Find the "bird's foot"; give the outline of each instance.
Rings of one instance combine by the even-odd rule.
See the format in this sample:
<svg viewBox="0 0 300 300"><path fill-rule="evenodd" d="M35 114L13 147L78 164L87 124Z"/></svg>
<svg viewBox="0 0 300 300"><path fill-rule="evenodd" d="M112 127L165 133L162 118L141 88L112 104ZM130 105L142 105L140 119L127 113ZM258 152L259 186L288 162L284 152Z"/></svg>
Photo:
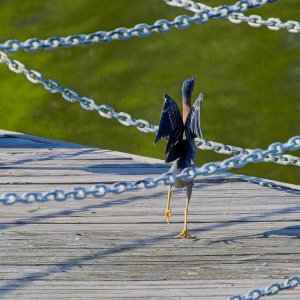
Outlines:
<svg viewBox="0 0 300 300"><path fill-rule="evenodd" d="M171 211L170 209L166 209L165 213L165 217L164 221L169 225L170 225Z"/></svg>
<svg viewBox="0 0 300 300"><path fill-rule="evenodd" d="M195 236L191 236L188 232L188 231L184 229L176 236L174 237L178 239L182 238L186 238L193 239L197 238Z"/></svg>

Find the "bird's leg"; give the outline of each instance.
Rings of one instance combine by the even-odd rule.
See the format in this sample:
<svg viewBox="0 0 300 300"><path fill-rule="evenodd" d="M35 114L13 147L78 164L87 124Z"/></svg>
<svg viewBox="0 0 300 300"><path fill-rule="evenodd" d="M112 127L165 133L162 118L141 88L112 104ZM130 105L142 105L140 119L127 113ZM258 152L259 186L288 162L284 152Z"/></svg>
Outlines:
<svg viewBox="0 0 300 300"><path fill-rule="evenodd" d="M186 205L184 211L184 226L183 230L174 238L196 238L192 236L188 233L187 222L188 224L188 208L192 192L192 188L193 184L186 186Z"/></svg>
<svg viewBox="0 0 300 300"><path fill-rule="evenodd" d="M170 208L171 192L172 186L169 186L168 193L168 198L167 205L165 213L165 223L166 221L169 226L170 222L171 212Z"/></svg>

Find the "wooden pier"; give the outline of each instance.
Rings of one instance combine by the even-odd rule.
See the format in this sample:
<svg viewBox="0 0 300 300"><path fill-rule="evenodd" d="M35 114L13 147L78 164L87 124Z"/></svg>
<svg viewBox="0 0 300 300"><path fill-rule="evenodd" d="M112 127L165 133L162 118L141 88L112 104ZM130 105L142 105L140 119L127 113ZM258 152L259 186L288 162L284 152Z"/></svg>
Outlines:
<svg viewBox="0 0 300 300"><path fill-rule="evenodd" d="M5 299L170 299L205 299L224 300L234 294L244 294L252 288L261 287L300 273L300 196L291 191L280 191L245 182L239 175L225 174L216 176L200 177L196 182L190 206L190 229L196 240L178 240L173 238L183 227L184 192L179 190L174 192L171 205L172 215L170 227L163 222L168 189L164 185L156 189L130 192L119 195L109 195L101 199L71 200L60 202L35 203L30 205L18 204L0 207L0 298ZM69 189L75 186L90 186L97 183L113 183L119 181L138 179L149 176L158 176L169 168L159 160L4 131L0 131L0 192L48 191L56 189ZM300 288L284 292L270 299L279 300L297 300L300 296Z"/></svg>

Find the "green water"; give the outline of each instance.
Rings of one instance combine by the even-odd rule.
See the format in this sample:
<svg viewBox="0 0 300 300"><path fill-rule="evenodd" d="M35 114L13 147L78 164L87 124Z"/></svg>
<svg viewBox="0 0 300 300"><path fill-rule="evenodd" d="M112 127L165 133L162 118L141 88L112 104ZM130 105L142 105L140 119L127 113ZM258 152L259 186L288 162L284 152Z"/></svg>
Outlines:
<svg viewBox="0 0 300 300"><path fill-rule="evenodd" d="M203 26L194 25L184 30L175 29L165 34L153 34L147 37L74 48L63 48L52 51L41 50L33 53L18 52L10 57L20 60L29 68L41 72L44 76L58 81L65 87L74 88L80 95L92 98L99 104L106 103L137 118L144 118L153 123L158 123L163 103L162 93L167 92L180 102L182 80L194 75L198 76L195 88L196 93L203 91L206 98L202 108L202 129L206 139L249 148L263 148L275 141L285 142L290 136L299 135L300 107L300 36L283 30L274 32L264 28L251 28L247 24L235 25L226 20L213 20ZM42 86L29 83L22 75L16 75L1 64L0 69L1 114L0 128L36 135L148 156L163 158L164 141L154 147L153 142L154 134L144 134L132 127L124 127L115 120L107 120L100 117L97 112L84 111L78 103L69 103L63 100L60 95L47 93ZM166 6L161 0L118 0L112 1L80 0L1 0L0 31L1 42L11 39L24 40L33 37L43 38L112 29L123 26L129 27L139 23L151 23L160 18L171 19L187 11ZM233 172L293 183L300 184L300 168L265 163L251 166ZM248 15L258 13L265 17L279 17L283 20L299 20L300 0L286 0L251 11ZM223 160L226 156L201 150L198 154L198 164L210 161ZM211 5L218 5L224 1L205 1ZM299 151L292 154L300 156Z"/></svg>

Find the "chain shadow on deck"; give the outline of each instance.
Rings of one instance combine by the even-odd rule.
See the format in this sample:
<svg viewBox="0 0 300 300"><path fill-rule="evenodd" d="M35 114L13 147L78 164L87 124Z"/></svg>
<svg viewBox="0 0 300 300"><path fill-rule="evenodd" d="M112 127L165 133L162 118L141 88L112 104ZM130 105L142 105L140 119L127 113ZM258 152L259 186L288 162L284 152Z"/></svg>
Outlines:
<svg viewBox="0 0 300 300"><path fill-rule="evenodd" d="M22 288L34 281L41 280L50 275L68 271L74 268L79 266L84 263L91 261L100 259L104 259L109 256L116 254L127 252L134 249L139 249L151 246L156 244L166 239L171 238L175 235L171 234L164 234L166 235L157 236L150 239L140 239L133 242L123 244L119 246L112 248L104 250L99 251L92 254L82 256L78 258L71 259L64 262L58 263L53 266L42 271L34 272L26 274L22 277L13 280L9 282L5 285L0 288L0 298L9 293ZM282 233L285 235L289 229L289 227L275 231L279 234ZM261 238L269 238L268 233L271 231L261 232ZM203 228L198 228L199 230L203 230ZM297 238L300 238L300 236L297 235ZM251 234L249 237L252 238ZM245 238L246 236L242 237Z"/></svg>
<svg viewBox="0 0 300 300"><path fill-rule="evenodd" d="M32 162L37 162L48 161L56 159L65 158L72 158L77 157L81 155L88 154L93 152L96 150L90 149L88 150L82 150L75 153L67 153L53 154L47 155L47 157L40 157L24 159L17 160L10 162L0 162L0 169L5 169L6 166L12 166L24 164ZM101 152L102 153L105 151Z"/></svg>
<svg viewBox="0 0 300 300"><path fill-rule="evenodd" d="M42 215L21 218L12 223L0 223L0 231L2 231L11 228L24 226L27 224L31 224L37 222L59 217L71 216L76 213L89 211L90 210L110 207L127 205L135 202L144 200L144 196L130 196L130 197L119 199L108 200L101 203L89 205L73 209L69 209ZM236 178L231 178L232 174L225 173L223 178L219 178L199 179L195 181L194 190L200 190L216 185L225 184L228 182L239 182L239 176ZM238 220L232 221L233 222L252 222L262 217L266 217L270 215L267 211L266 213L261 213L260 216L250 216L242 217ZM285 214L292 213L300 211L300 202L299 206L295 206L290 208L276 210L271 214ZM167 190L164 192L156 192L150 195L154 198L163 196L167 194ZM298 190L294 190L288 187L284 192L290 193L294 194L294 193L298 194ZM182 193L182 189L173 189L173 194ZM269 188L277 190L278 188L270 186ZM264 183L264 180L260 179L260 184ZM245 176L242 181L247 179L249 177ZM254 184L258 184L257 180Z"/></svg>
<svg viewBox="0 0 300 300"><path fill-rule="evenodd" d="M106 174L110 168L112 174L125 175L133 175L133 168L134 170L134 175L159 175L168 171L169 167L167 166L156 164L150 165L150 164L134 162L135 163L126 163L118 165L114 164L100 164L89 166L77 166L63 167L57 166L25 167L27 166L19 167L2 167L0 162L0 169L18 170L47 171L83 171L89 173L102 174ZM98 160L101 161L101 158Z"/></svg>
<svg viewBox="0 0 300 300"><path fill-rule="evenodd" d="M58 263L51 267L41 271L28 273L23 276L10 281L6 284L0 287L0 295L1 299L5 295L15 290L20 289L33 282L44 278L52 274L56 274L70 270L87 262L99 259L103 259L112 255L129 251L135 249L139 249L155 245L166 239L172 238L174 234L165 234L145 239L138 239L132 242L122 244L116 247L95 252L95 253L90 254ZM219 228L229 227L240 222L241 223L249 223L261 220L265 220L267 217L278 214L287 214L300 211L300 205L284 209L279 209L258 214L254 216L250 216L242 217L237 220L217 223L202 226L191 229L194 232L212 231ZM142 199L142 196L137 196L116 200L98 204L85 206L81 208L75 209L65 210L55 213L33 217L31 220L33 222L66 215L69 216L77 212L87 211L92 209L116 205L126 205ZM269 230L256 235L256 237L265 238L269 238L273 235L282 235L294 238L300 238L300 235L298 231L299 226L297 225L275 230ZM30 218L28 219L22 219L11 225L9 224L3 224L7 226L0 229L4 230L13 226L22 226L29 222ZM252 235L235 237L235 241L239 239L243 240L255 237ZM230 238L219 240L212 240L211 243L224 242ZM164 192L155 193L155 198L165 194ZM197 183L196 188L202 189L204 186ZM201 237L196 240L201 240Z"/></svg>
<svg viewBox="0 0 300 300"><path fill-rule="evenodd" d="M131 196L126 198L109 200L96 204L88 205L81 207L73 209L68 209L56 212L36 216L20 218L12 223L0 223L0 231L3 231L7 229L19 227L23 226L37 222L43 221L54 218L60 217L71 216L76 213L89 211L94 209L98 209L116 206L130 205L129 204L144 200L144 196L142 195L140 196ZM167 190L164 192L156 192L150 195L154 198L163 196L167 197ZM209 185L197 184L194 188L203 189ZM210 186L225 183L220 181L214 181ZM174 189L173 192L175 194L184 192L180 189Z"/></svg>

